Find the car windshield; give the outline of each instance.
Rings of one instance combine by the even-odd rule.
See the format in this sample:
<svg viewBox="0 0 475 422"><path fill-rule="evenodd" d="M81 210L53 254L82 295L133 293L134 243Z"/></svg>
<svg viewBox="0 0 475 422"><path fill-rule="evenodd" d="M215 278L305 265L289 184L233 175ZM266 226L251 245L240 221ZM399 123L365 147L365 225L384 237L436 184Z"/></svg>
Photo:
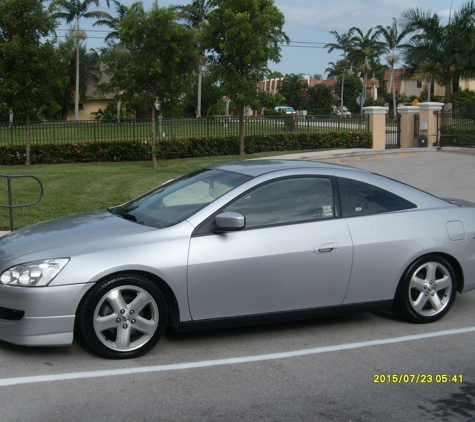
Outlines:
<svg viewBox="0 0 475 422"><path fill-rule="evenodd" d="M184 176L166 183L156 189L145 194L140 197L125 204L108 210L121 217L144 225L161 228L176 224L184 220L229 191L252 178L242 174L212 169L204 169Z"/></svg>

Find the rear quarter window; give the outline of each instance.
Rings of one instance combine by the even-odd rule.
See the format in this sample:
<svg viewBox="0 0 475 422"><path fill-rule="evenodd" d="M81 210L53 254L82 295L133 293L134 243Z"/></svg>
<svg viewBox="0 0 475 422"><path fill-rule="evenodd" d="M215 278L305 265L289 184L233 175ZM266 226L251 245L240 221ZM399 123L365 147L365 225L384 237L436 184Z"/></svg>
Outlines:
<svg viewBox="0 0 475 422"><path fill-rule="evenodd" d="M338 178L338 183L340 195L343 217L353 217L391 212L417 208L415 204L403 198L388 191L367 183L350 179L342 178Z"/></svg>

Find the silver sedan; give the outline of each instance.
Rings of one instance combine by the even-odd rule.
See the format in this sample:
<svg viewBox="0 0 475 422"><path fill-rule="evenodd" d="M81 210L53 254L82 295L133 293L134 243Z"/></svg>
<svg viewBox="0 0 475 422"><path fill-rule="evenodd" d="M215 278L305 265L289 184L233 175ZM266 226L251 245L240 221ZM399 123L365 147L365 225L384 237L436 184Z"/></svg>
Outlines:
<svg viewBox="0 0 475 422"><path fill-rule="evenodd" d="M140 356L154 347L169 325L177 332L292 320L360 311L393 310L412 322L423 323L436 321L447 314L457 294L475 289L475 204L452 200L443 200L398 182L367 172L342 166L303 161L257 160L225 164L207 168L169 182L128 203L109 209L42 223L21 229L0 239L0 339L15 344L35 346L72 344L74 332L79 332L94 351L107 358L128 358Z"/></svg>

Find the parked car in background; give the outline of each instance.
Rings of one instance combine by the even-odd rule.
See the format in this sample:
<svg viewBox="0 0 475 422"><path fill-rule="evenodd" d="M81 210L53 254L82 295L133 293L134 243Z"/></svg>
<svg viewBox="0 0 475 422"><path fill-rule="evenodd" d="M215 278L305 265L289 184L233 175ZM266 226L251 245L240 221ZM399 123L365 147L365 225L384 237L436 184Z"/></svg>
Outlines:
<svg viewBox="0 0 475 422"><path fill-rule="evenodd" d="M293 107L285 106L276 106L274 110L279 112L283 112L287 114L296 114L296 112Z"/></svg>
<svg viewBox="0 0 475 422"><path fill-rule="evenodd" d="M392 310L414 323L429 323L442 319L454 302L457 292L463 293L475 289L475 204L464 201L443 200L401 183L358 169L318 162L275 160L251 160L208 167L168 182L130 202L104 210L41 223L15 231L0 239L0 340L20 345L49 346L71 344L76 331L97 354L109 358L132 358L142 355L155 346L168 326L179 332L302 319L353 312Z"/></svg>
<svg viewBox="0 0 475 422"><path fill-rule="evenodd" d="M347 117L351 117L351 113L346 107L340 108L342 107L332 107L331 111L331 115L334 116Z"/></svg>

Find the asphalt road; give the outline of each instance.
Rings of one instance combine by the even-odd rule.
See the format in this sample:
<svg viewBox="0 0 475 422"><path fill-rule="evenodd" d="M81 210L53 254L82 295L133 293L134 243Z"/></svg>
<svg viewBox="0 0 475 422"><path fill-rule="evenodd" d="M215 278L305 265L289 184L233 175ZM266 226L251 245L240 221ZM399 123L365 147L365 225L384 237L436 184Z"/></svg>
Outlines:
<svg viewBox="0 0 475 422"><path fill-rule="evenodd" d="M69 348L24 348L0 342L0 421L253 421L466 421L475 415L475 292L458 296L449 314L437 323L426 325L410 324L388 313L366 313L311 321L187 334L167 333L154 350L136 360L110 361L95 356L78 340ZM475 201L475 155L452 152L413 152L331 158L324 160L362 168L391 177L438 195Z"/></svg>

